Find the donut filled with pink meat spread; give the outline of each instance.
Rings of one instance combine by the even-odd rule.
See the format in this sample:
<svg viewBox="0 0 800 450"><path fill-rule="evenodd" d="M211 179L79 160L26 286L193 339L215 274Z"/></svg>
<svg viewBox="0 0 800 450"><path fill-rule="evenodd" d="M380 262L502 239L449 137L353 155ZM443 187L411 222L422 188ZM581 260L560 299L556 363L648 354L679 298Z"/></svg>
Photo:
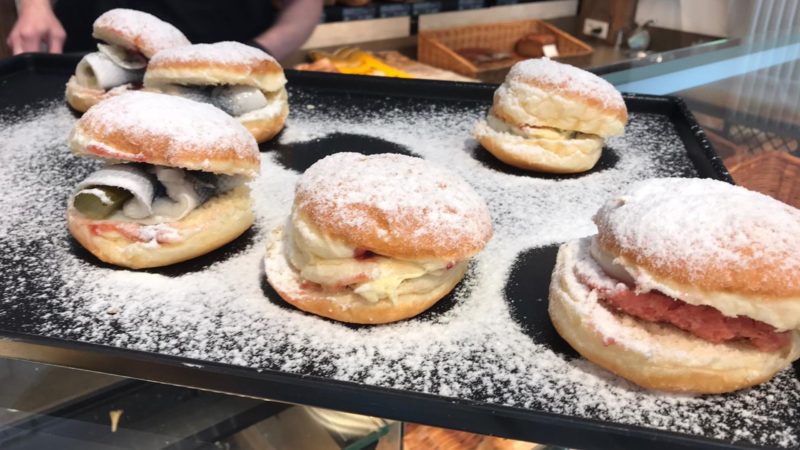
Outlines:
<svg viewBox="0 0 800 450"><path fill-rule="evenodd" d="M716 180L667 178L638 182L626 193L608 201L594 216L598 234L561 245L550 285L549 315L558 333L585 358L645 388L688 393L723 393L750 387L768 380L800 357L800 210L766 196Z"/></svg>

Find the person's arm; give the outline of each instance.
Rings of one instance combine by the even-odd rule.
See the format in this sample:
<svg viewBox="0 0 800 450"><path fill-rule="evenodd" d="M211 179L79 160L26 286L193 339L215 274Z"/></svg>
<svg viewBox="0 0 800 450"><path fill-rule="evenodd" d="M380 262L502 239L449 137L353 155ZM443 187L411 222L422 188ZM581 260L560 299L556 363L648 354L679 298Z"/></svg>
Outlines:
<svg viewBox="0 0 800 450"><path fill-rule="evenodd" d="M322 0L289 0L285 3L276 23L266 31L253 40L268 50L278 60L284 58L302 46L314 30L320 19L323 5Z"/></svg>
<svg viewBox="0 0 800 450"><path fill-rule="evenodd" d="M41 44L46 43L49 53L61 53L66 36L65 30L54 14L49 0L20 0L18 4L18 18L7 39L7 43L14 55L25 52L37 52L41 50Z"/></svg>

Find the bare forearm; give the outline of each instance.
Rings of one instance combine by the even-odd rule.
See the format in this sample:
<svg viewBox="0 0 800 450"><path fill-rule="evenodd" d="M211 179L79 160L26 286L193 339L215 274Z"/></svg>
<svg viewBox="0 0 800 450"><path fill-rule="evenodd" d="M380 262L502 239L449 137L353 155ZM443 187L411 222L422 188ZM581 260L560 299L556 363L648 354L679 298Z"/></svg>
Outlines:
<svg viewBox="0 0 800 450"><path fill-rule="evenodd" d="M256 42L268 49L276 59L281 59L287 56L300 47L309 37L318 23L322 9L322 0L292 0L286 2L276 23L268 30L257 37Z"/></svg>

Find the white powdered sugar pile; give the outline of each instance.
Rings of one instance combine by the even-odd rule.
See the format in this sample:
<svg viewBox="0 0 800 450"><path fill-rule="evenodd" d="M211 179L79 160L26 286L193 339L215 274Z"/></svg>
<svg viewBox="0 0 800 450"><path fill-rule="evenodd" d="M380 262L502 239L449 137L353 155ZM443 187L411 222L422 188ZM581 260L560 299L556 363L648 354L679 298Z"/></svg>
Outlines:
<svg viewBox="0 0 800 450"><path fill-rule="evenodd" d="M792 368L757 388L729 395L702 397L674 396L641 390L579 358L574 359L552 350L549 344L524 331L503 292L516 259L527 250L593 234L592 214L609 198L622 192L630 183L651 177L695 174L674 128L661 116L633 113L625 135L608 140L610 166L581 176L558 178L525 174L510 169L486 156L469 135L475 121L484 116L487 105L367 97L359 103L348 96L291 90L291 117L278 141L263 146L261 174L252 184L257 219L253 231L204 263L191 263L162 271L136 272L102 266L70 240L64 218L64 206L71 187L90 172L96 163L76 160L67 150L66 137L74 120L61 103L48 104L19 117L0 114L0 183L6 195L0 197L0 209L6 212L0 224L6 236L0 243L0 270L3 274L0 326L14 330L164 354L237 365L262 370L269 369L480 402L665 430L725 440L786 447L800 444L800 382ZM488 204L495 233L485 250L476 256L466 278L438 311L389 326L351 327L302 313L283 303L266 284L262 260L269 231L285 222L291 208L298 173L278 163L302 159L305 155L284 155L296 146L323 142L335 133L359 134L389 141L461 175ZM326 151L370 151L379 149L361 149L331 142ZM547 304L541 297L520 300Z"/></svg>

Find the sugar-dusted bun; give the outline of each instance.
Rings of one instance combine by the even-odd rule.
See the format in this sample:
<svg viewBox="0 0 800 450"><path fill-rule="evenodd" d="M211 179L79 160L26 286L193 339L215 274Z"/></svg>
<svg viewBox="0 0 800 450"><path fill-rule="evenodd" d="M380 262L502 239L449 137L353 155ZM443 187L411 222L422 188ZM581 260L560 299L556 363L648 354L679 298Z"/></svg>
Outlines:
<svg viewBox="0 0 800 450"><path fill-rule="evenodd" d="M591 169L601 157L604 138L623 133L627 118L627 109L619 92L609 83L593 74L574 67L546 59L530 59L515 64L500 87L495 91L493 105L486 119L477 122L473 135L490 153L507 164L524 169L555 173L579 173Z"/></svg>
<svg viewBox="0 0 800 450"><path fill-rule="evenodd" d="M800 329L800 210L764 195L718 181L706 179L667 178L644 181L632 187L627 193L609 201L595 214L600 248L636 281L639 287L657 291L694 305L709 305L731 317L742 315L767 323L780 330Z"/></svg>
<svg viewBox="0 0 800 450"><path fill-rule="evenodd" d="M461 281L468 267L468 262L464 261L447 271L445 278L432 289L426 291L399 295L395 302L386 298L371 303L347 288L336 292L327 292L319 286L306 282L288 262L286 254L284 228L280 227L271 232L265 260L265 269L269 283L284 300L301 310L342 322L364 324L381 324L393 322L416 316L428 309L446 295ZM405 283L415 282L411 280Z"/></svg>
<svg viewBox="0 0 800 450"><path fill-rule="evenodd" d="M260 155L257 144L251 134L237 121L213 106L173 96L147 92L129 92L101 102L87 111L72 130L69 142L70 148L77 154L116 160L138 162L231 175L256 176L260 170Z"/></svg>
<svg viewBox="0 0 800 450"><path fill-rule="evenodd" d="M610 83L591 73L575 67L547 59L530 59L514 64L504 82L496 91L494 97L493 112L502 119L516 126L531 126L548 127L596 135L605 138L623 133L627 118L627 110L621 95Z"/></svg>
<svg viewBox="0 0 800 450"><path fill-rule="evenodd" d="M742 343L713 344L668 325L642 321L620 313L612 312L598 303L596 295L575 276L576 264L591 264L590 247L591 237L565 244L560 248L550 287L549 315L558 333L585 358L645 388L669 391L700 393L723 393L745 388L764 382L789 365L800 356L800 331L792 331L790 344L776 351L764 352ZM665 220L662 216L650 216L654 219Z"/></svg>
<svg viewBox="0 0 800 450"><path fill-rule="evenodd" d="M147 225L109 220L93 220L82 215L70 206L68 210L68 226L71 233L86 249L104 262L134 269L158 267L180 262L205 254L234 240L248 229L254 221L249 187L240 186L230 191L212 198L177 222Z"/></svg>
<svg viewBox="0 0 800 450"><path fill-rule="evenodd" d="M338 153L320 160L307 170L298 182L296 189L295 208L306 216L311 224L328 236L352 247L367 250L380 255L411 260L429 258L456 260L463 260L476 254L485 246L492 233L491 217L484 202L466 181L454 173L431 164L422 159L396 154L365 155L354 153Z"/></svg>
<svg viewBox="0 0 800 450"><path fill-rule="evenodd" d="M282 67L274 58L259 49L236 42L221 42L213 44L199 44L166 50L158 53L150 61L143 81L147 88L168 92L168 87L173 85L194 86L216 86L220 85L243 86L250 86L261 90L269 102L266 107L236 117L253 135L259 143L274 137L283 128L289 109L285 86L286 80Z"/></svg>
<svg viewBox="0 0 800 450"><path fill-rule="evenodd" d="M155 87L172 83L188 85L243 85L256 87L266 92L277 92L286 84L283 68L273 57L256 48L236 42L219 42L212 44L198 44L165 50L156 55L150 60L144 80L145 85Z"/></svg>
<svg viewBox="0 0 800 450"><path fill-rule="evenodd" d="M487 121L481 121L475 127L474 136L484 147L498 159L509 165L529 170L553 173L575 173L584 172L594 167L602 154L603 140L597 136L583 135L579 138L567 139L547 139L527 138L499 129L495 129Z"/></svg>
<svg viewBox="0 0 800 450"><path fill-rule="evenodd" d="M93 37L111 44L120 46L140 53L149 59L158 52L170 48L189 45L189 40L174 26L150 14L136 10L117 8L108 11L98 17L93 24Z"/></svg>

